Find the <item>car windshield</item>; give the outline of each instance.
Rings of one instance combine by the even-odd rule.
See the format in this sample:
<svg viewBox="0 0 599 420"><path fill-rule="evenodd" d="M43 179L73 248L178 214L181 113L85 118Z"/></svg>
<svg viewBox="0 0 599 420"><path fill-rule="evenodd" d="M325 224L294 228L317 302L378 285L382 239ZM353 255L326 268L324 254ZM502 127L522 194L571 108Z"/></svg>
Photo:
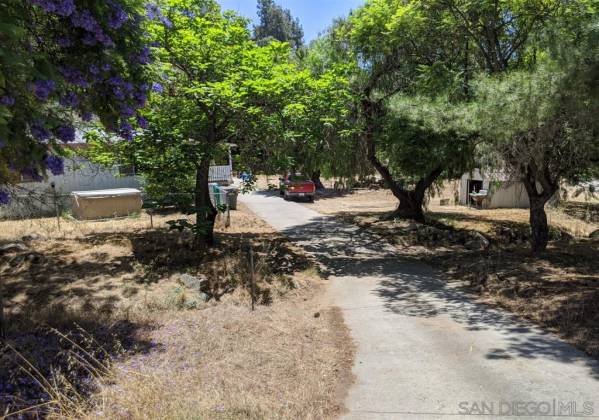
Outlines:
<svg viewBox="0 0 599 420"><path fill-rule="evenodd" d="M289 175L289 181L294 182L302 182L311 180L306 176L301 174L300 174Z"/></svg>

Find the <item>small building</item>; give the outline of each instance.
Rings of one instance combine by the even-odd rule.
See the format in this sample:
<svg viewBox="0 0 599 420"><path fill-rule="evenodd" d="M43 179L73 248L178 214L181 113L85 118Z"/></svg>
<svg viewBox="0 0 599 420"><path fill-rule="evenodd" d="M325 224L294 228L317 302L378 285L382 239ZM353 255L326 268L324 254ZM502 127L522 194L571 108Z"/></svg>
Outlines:
<svg viewBox="0 0 599 420"><path fill-rule="evenodd" d="M495 172L491 172L485 173L478 169L468 172L461 177L459 184L459 205L475 206L478 204L473 198L471 194L486 195L486 197L481 197L479 207L487 209L500 208L529 208L529 199L524 185L520 180L515 180L505 173Z"/></svg>

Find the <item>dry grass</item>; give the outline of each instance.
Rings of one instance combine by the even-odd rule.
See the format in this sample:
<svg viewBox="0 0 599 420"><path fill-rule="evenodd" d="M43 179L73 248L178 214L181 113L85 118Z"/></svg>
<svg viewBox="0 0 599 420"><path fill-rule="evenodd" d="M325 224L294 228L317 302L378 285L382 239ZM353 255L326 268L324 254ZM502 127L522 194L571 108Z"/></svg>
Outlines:
<svg viewBox="0 0 599 420"><path fill-rule="evenodd" d="M149 356L138 355L117 366L117 382L103 387L95 399L97 405L89 418L239 418L260 419L264 418L311 419L333 418L342 410L337 402L348 379L352 350L339 312L335 309L323 308L315 297L319 292L311 277L303 280L301 276L295 281L298 288L290 299L249 313L246 306L222 305L198 312L189 312L182 315L164 313L161 317L161 326L152 333L152 339L161 351ZM138 371L137 375L127 374L131 369Z"/></svg>
<svg viewBox="0 0 599 420"><path fill-rule="evenodd" d="M427 262L443 270L448 279L465 282L487 303L500 306L529 319L556 333L593 356L599 357L599 239L588 239L588 235L599 228L599 217L583 218L584 213L576 212L582 204L568 202L548 211L553 237L558 239L551 241L547 252L537 257L531 255L528 243L530 237L527 209L515 209L476 210L463 207L441 206L432 199L427 214L428 219L439 228L460 232L477 231L485 235L492 243L487 251L470 251L460 243L423 240L413 228L413 224L406 221L386 221L381 218L395 208L395 200L389 191L375 191L363 191L343 195L330 193L315 203L314 208L323 213L340 217L349 222L355 223L379 234L395 245L399 255ZM599 214L599 206L585 202L584 207L594 209L591 214Z"/></svg>
<svg viewBox="0 0 599 420"><path fill-rule="evenodd" d="M231 226L227 228L222 217L217 224L217 248L201 257L191 247L191 235L166 230L166 221L184 217L178 214L154 216L154 229L150 229L150 216L101 222L63 221L59 232L54 219L0 222L0 245L34 233L43 237L27 242L30 251L11 255L2 272L8 317L8 343L40 370L37 381L52 377L53 387L42 387L20 367L24 361L8 347L0 350L0 376L9 378L9 383L0 388L0 414L49 400L61 416L122 418L213 417L296 417L329 418L340 411L338 395L349 382L352 348L340 313L319 301L324 286L309 259L241 204L240 211L231 212ZM250 311L249 250L254 253L257 311ZM206 279L201 293L180 283L183 273ZM98 378L90 365L114 366ZM68 340L53 331L62 331Z"/></svg>

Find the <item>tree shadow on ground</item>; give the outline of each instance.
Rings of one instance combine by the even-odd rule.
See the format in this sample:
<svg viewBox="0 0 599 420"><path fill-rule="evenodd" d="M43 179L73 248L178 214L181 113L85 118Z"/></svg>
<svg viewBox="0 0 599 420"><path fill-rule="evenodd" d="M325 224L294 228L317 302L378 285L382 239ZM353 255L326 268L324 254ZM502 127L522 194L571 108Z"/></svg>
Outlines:
<svg viewBox="0 0 599 420"><path fill-rule="evenodd" d="M449 317L469 331L479 331L492 330L498 332L501 339L487 357L492 360L509 358L520 359L531 359L544 358L567 364L576 362L587 366L592 376L599 379L599 363L586 357L583 353L530 323L509 314L474 301L475 295L465 288L459 289L447 283L431 268L399 257L395 248L378 235L352 224L344 223L333 217L318 217L306 224L288 229L284 233L314 256L321 265L323 272L335 277L381 277L377 288L372 291L383 299L385 307L390 313L420 318ZM588 329L594 340L599 343L599 334L592 329Z"/></svg>
<svg viewBox="0 0 599 420"><path fill-rule="evenodd" d="M0 354L0 417L7 410L12 411L53 399L53 395L45 390L21 367L28 361L47 379L55 378L59 388L74 398L92 393L94 370L102 370L103 364L118 358L162 349L148 338L155 326L148 321L135 321L149 317L129 316L128 307L142 300L145 287L169 280L170 276L185 273L204 276L210 281L211 291L220 298L223 291L231 293L238 287L244 287L247 276L242 271L251 247L256 270L261 270L259 280L266 282L281 278L310 267L312 263L306 256L291 249L280 235L272 234L225 233L217 235L218 246L202 255L192 248L193 238L189 233L158 229L116 233L97 233L50 244L32 244L33 254L13 255L2 277L8 328L7 341L23 358L9 347L3 347ZM261 304L269 302L268 289L261 284L257 286Z"/></svg>

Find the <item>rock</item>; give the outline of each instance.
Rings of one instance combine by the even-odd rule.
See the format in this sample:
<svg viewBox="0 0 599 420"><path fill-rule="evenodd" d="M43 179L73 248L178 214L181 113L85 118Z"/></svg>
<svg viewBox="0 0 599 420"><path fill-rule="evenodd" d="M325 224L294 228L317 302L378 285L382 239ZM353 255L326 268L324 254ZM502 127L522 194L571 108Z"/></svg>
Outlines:
<svg viewBox="0 0 599 420"><path fill-rule="evenodd" d="M403 229L406 230L408 232L410 232L417 231L421 225L420 225L416 223L410 223Z"/></svg>
<svg viewBox="0 0 599 420"><path fill-rule="evenodd" d="M24 242L29 242L43 239L44 238L40 235L36 233L31 233L33 234L26 235L21 238L21 241Z"/></svg>
<svg viewBox="0 0 599 420"><path fill-rule="evenodd" d="M441 237L443 232L439 229L431 226L425 226L423 227L418 229L418 238L419 240L430 241L434 241Z"/></svg>
<svg viewBox="0 0 599 420"><path fill-rule="evenodd" d="M316 312L314 315L314 318L319 318L320 316L320 312Z"/></svg>
<svg viewBox="0 0 599 420"><path fill-rule="evenodd" d="M468 250L481 251L485 250L489 247L490 243L488 239L478 232L474 232L469 235L468 241L467 239L465 246Z"/></svg>
<svg viewBox="0 0 599 420"><path fill-rule="evenodd" d="M186 288L193 290L200 291L204 288L207 283L207 278L203 275L198 276L198 277L187 274L182 274L179 280Z"/></svg>
<svg viewBox="0 0 599 420"><path fill-rule="evenodd" d="M589 235L589 238L594 239L595 239L599 238L599 229L598 229L594 231Z"/></svg>
<svg viewBox="0 0 599 420"><path fill-rule="evenodd" d="M42 256L41 254L33 252L27 255L26 258L29 262L33 264L38 264L40 261L41 263Z"/></svg>
<svg viewBox="0 0 599 420"><path fill-rule="evenodd" d="M14 242L16 243L9 243L2 246L0 246L0 255L3 254L19 252L25 252L29 250L29 249L24 243L18 242Z"/></svg>

